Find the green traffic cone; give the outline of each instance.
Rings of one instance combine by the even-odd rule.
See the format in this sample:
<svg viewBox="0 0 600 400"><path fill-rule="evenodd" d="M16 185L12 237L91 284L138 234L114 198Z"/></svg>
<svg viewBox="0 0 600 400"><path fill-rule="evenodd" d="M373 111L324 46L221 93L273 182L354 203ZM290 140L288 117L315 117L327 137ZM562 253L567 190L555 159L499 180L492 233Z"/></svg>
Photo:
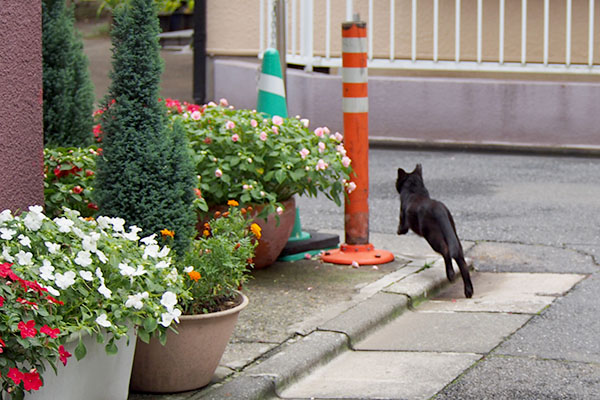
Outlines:
<svg viewBox="0 0 600 400"><path fill-rule="evenodd" d="M288 241L293 241L306 240L310 238L311 237L309 233L307 232L302 231L301 223L300 219L299 208L296 208L295 223Z"/></svg>
<svg viewBox="0 0 600 400"><path fill-rule="evenodd" d="M282 78L282 71L280 63L279 53L276 49L270 48L264 51L261 73L258 83L258 90L257 111L265 113L271 116L278 116L288 118L284 82Z"/></svg>

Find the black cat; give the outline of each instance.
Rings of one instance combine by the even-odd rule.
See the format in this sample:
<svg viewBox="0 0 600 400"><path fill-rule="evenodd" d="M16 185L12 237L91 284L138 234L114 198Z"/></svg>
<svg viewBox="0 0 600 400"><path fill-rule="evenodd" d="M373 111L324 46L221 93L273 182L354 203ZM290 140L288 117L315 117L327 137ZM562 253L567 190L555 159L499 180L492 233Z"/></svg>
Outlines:
<svg viewBox="0 0 600 400"><path fill-rule="evenodd" d="M447 279L452 281L455 275L451 260L456 259L464 284L464 293L467 298L471 298L473 294L473 288L468 267L465 261L461 244L457 234L452 216L446 206L441 202L431 199L428 192L423 183L421 164L417 164L415 170L409 174L399 167L396 188L401 198L400 215L400 220L397 233L400 235L408 233L409 228L417 234L425 238L432 248L443 256L445 262Z"/></svg>

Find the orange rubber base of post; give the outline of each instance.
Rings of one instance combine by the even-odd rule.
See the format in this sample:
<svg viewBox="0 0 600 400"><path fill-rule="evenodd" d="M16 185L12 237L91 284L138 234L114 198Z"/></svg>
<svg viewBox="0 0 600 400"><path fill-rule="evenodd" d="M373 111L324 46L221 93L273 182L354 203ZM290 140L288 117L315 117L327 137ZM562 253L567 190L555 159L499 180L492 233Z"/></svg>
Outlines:
<svg viewBox="0 0 600 400"><path fill-rule="evenodd" d="M344 244L338 249L330 250L326 251L321 254L321 259L325 262L336 264L352 265L355 261L359 265L372 265L388 263L394 260L394 256L390 251L375 249L373 245L369 243L370 244L358 245L352 245Z"/></svg>

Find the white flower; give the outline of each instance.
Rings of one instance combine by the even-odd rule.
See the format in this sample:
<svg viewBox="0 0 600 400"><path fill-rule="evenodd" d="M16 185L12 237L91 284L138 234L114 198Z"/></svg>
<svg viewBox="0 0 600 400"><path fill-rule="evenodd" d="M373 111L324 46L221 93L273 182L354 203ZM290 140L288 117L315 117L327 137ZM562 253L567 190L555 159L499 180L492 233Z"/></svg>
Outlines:
<svg viewBox="0 0 600 400"><path fill-rule="evenodd" d="M49 285L47 286L41 286L43 287L48 290L48 291L51 295L56 297L60 296L60 292L53 287Z"/></svg>
<svg viewBox="0 0 600 400"><path fill-rule="evenodd" d="M43 210L41 206L29 206L29 213L25 217L23 221L25 225L29 230L36 231L40 229L42 225L43 221L45 217L42 212Z"/></svg>
<svg viewBox="0 0 600 400"><path fill-rule="evenodd" d="M130 232L122 234L123 237L127 239L132 241L136 241L140 239L138 235L136 234L141 231L142 231L142 229L136 226L130 226Z"/></svg>
<svg viewBox="0 0 600 400"><path fill-rule="evenodd" d="M168 267L170 266L170 262L166 261L159 261L155 266L155 268L159 269L163 269Z"/></svg>
<svg viewBox="0 0 600 400"><path fill-rule="evenodd" d="M59 230L59 232L68 233L71 231L71 228L74 224L74 222L68 218L60 217L61 218L56 218L52 221L58 226Z"/></svg>
<svg viewBox="0 0 600 400"><path fill-rule="evenodd" d="M80 277L86 281L91 281L93 280L93 276L92 272L86 270L83 270L79 271L79 273Z"/></svg>
<svg viewBox="0 0 600 400"><path fill-rule="evenodd" d="M177 282L178 276L178 272L176 268L173 268L165 278L165 279L169 284L173 284Z"/></svg>
<svg viewBox="0 0 600 400"><path fill-rule="evenodd" d="M108 322L108 317L106 313L104 313L102 314L96 318L95 322L99 325L103 327L107 328L112 326L112 324L109 320Z"/></svg>
<svg viewBox="0 0 600 400"><path fill-rule="evenodd" d="M86 267L92 264L92 262L91 255L89 251L79 251L77 254L76 258L74 260L75 263L83 267Z"/></svg>
<svg viewBox="0 0 600 400"><path fill-rule="evenodd" d="M15 258L10 255L10 248L7 247L3 247L2 255L3 259L7 262L13 262Z"/></svg>
<svg viewBox="0 0 600 400"><path fill-rule="evenodd" d="M165 257L169 254L170 250L170 248L166 246L164 246L160 252L159 252L157 256L160 258L164 258Z"/></svg>
<svg viewBox="0 0 600 400"><path fill-rule="evenodd" d="M192 266L187 266L189 267L185 267L183 271L185 272L183 273L189 273L193 271L194 269L194 267Z"/></svg>
<svg viewBox="0 0 600 400"><path fill-rule="evenodd" d="M33 254L30 252L25 252L21 250L16 254L17 262L18 264L23 265L32 265L32 260Z"/></svg>
<svg viewBox="0 0 600 400"><path fill-rule="evenodd" d="M110 221L113 227L114 231L119 232L124 232L124 228L125 220L121 218L117 217L113 218Z"/></svg>
<svg viewBox="0 0 600 400"><path fill-rule="evenodd" d="M10 221L14 218L13 217L11 213L11 210L7 209L6 209L0 213L0 224L2 224L6 222Z"/></svg>
<svg viewBox="0 0 600 400"><path fill-rule="evenodd" d="M51 254L55 254L56 253L60 250L61 246L62 245L50 242L45 242L45 244L48 250Z"/></svg>
<svg viewBox="0 0 600 400"><path fill-rule="evenodd" d="M156 244L152 244L145 247L143 256L141 257L145 260L149 258L147 257L157 258L158 256L159 250L159 246Z"/></svg>
<svg viewBox="0 0 600 400"><path fill-rule="evenodd" d="M102 294L105 298L110 299L112 294L112 291L105 286L103 282L98 289L98 292Z"/></svg>
<svg viewBox="0 0 600 400"><path fill-rule="evenodd" d="M138 265L137 269L128 265L127 263L120 263L119 266L118 265L121 275L126 276L132 277L141 275L147 272L142 265Z"/></svg>
<svg viewBox="0 0 600 400"><path fill-rule="evenodd" d="M19 235L19 244L20 242L22 247L23 246L31 247L31 239L24 235Z"/></svg>
<svg viewBox="0 0 600 400"><path fill-rule="evenodd" d="M100 238L100 234L96 232L94 232L89 235L85 236L82 241L82 245L83 249L89 252L96 252L97 250L97 242Z"/></svg>
<svg viewBox="0 0 600 400"><path fill-rule="evenodd" d="M170 291L166 291L162 296L160 302L168 311L172 311L174 307L177 303L177 299L176 294Z"/></svg>
<svg viewBox="0 0 600 400"><path fill-rule="evenodd" d="M74 219L80 216L81 215L79 211L70 209L65 207L64 209L64 213L68 218L73 219Z"/></svg>
<svg viewBox="0 0 600 400"><path fill-rule="evenodd" d="M96 220L96 221L101 229L108 229L110 225L111 219L111 218L104 216L99 216Z"/></svg>
<svg viewBox="0 0 600 400"><path fill-rule="evenodd" d="M156 234L153 234L151 235L141 239L140 241L144 244L148 246L157 244L157 241L155 240Z"/></svg>
<svg viewBox="0 0 600 400"><path fill-rule="evenodd" d="M106 263L108 260L108 259L105 254L101 251L100 250L96 250L96 252L95 252L99 259L102 263Z"/></svg>
<svg viewBox="0 0 600 400"><path fill-rule="evenodd" d="M61 289L66 289L75 283L75 279L76 275L74 271L68 271L63 274L59 273L55 273L55 284Z"/></svg>
<svg viewBox="0 0 600 400"><path fill-rule="evenodd" d="M148 292L144 292L142 293L138 293L134 295L130 295L128 296L128 300L126 301L125 306L129 308L132 307L138 310L140 310L143 306L143 299L147 299L149 297L149 293Z"/></svg>
<svg viewBox="0 0 600 400"><path fill-rule="evenodd" d="M0 238L6 240L12 240L13 236L17 233L17 231L7 228L0 228Z"/></svg>
<svg viewBox="0 0 600 400"><path fill-rule="evenodd" d="M181 311L178 309L174 309L172 310L161 314L162 320L161 318L160 324L165 327L169 327L174 319L178 324L179 322L179 318L177 318L181 315Z"/></svg>
<svg viewBox="0 0 600 400"><path fill-rule="evenodd" d="M42 279L47 281L50 280L54 280L55 276L54 278L53 272L55 268L51 265L50 261L44 259L43 262L43 266L39 268L40 276Z"/></svg>

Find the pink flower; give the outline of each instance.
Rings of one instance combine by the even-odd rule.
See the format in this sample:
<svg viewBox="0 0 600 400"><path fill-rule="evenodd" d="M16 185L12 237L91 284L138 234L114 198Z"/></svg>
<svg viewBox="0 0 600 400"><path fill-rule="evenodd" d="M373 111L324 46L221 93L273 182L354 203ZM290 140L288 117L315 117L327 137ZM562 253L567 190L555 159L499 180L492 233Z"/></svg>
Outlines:
<svg viewBox="0 0 600 400"><path fill-rule="evenodd" d="M240 139L239 135L237 134L233 134L231 138L233 142L238 142Z"/></svg>
<svg viewBox="0 0 600 400"><path fill-rule="evenodd" d="M244 184L243 186L243 190L248 190L252 187L250 185Z"/></svg>
<svg viewBox="0 0 600 400"><path fill-rule="evenodd" d="M227 121L225 125L225 128L228 129L233 129L235 127L235 123L232 121Z"/></svg>
<svg viewBox="0 0 600 400"><path fill-rule="evenodd" d="M250 123L253 128L256 128L258 126L258 122L256 120L252 119Z"/></svg>
<svg viewBox="0 0 600 400"><path fill-rule="evenodd" d="M277 206L276 212L278 215L282 215L284 210L283 209L283 208L279 206L278 208Z"/></svg>
<svg viewBox="0 0 600 400"><path fill-rule="evenodd" d="M343 156L345 156L347 152L346 151L346 150L342 144L336 146L336 151L340 153Z"/></svg>
<svg viewBox="0 0 600 400"><path fill-rule="evenodd" d="M267 140L267 133L263 131L262 131L259 136L260 140L265 141Z"/></svg>
<svg viewBox="0 0 600 400"><path fill-rule="evenodd" d="M354 268L359 268L360 265L359 264L357 261L353 261L351 265Z"/></svg>
<svg viewBox="0 0 600 400"><path fill-rule="evenodd" d="M306 157L310 154L310 151L308 149L304 148L299 152L301 157L303 160L307 158Z"/></svg>
<svg viewBox="0 0 600 400"><path fill-rule="evenodd" d="M316 128L314 132L316 136L321 137L323 136L324 132L323 128L321 127L317 128Z"/></svg>
<svg viewBox="0 0 600 400"><path fill-rule="evenodd" d="M278 126L282 125L284 121L282 117L276 115L272 117L272 120L273 124L278 125Z"/></svg>
<svg viewBox="0 0 600 400"><path fill-rule="evenodd" d="M228 99L222 98L219 100L219 104L224 107L228 106L229 104L227 100Z"/></svg>
<svg viewBox="0 0 600 400"><path fill-rule="evenodd" d="M349 157L345 156L342 159L342 165L347 168L351 163L351 159Z"/></svg>
<svg viewBox="0 0 600 400"><path fill-rule="evenodd" d="M308 260L312 259L312 255L309 253L305 253L304 256L304 258Z"/></svg>
<svg viewBox="0 0 600 400"><path fill-rule="evenodd" d="M325 170L328 166L328 165L324 160L320 159L319 159L317 163L316 168L317 171L321 170Z"/></svg>
<svg viewBox="0 0 600 400"><path fill-rule="evenodd" d="M326 147L325 143L321 142L319 142L318 145L319 152L322 153L324 152Z"/></svg>
<svg viewBox="0 0 600 400"><path fill-rule="evenodd" d="M307 119L301 119L300 121L306 129L307 127L308 129L309 124L309 120Z"/></svg>
<svg viewBox="0 0 600 400"><path fill-rule="evenodd" d="M325 135L329 135L330 131L331 130L327 127L323 127L323 131Z"/></svg>
<svg viewBox="0 0 600 400"><path fill-rule="evenodd" d="M349 194L353 192L357 187L357 185L353 182L349 182L347 185L347 191Z"/></svg>
<svg viewBox="0 0 600 400"><path fill-rule="evenodd" d="M215 176L218 178L220 178L222 175L223 174L221 170L217 168L215 171Z"/></svg>
<svg viewBox="0 0 600 400"><path fill-rule="evenodd" d="M202 115L202 113L198 110L191 112L191 118L194 120L200 120Z"/></svg>
<svg viewBox="0 0 600 400"><path fill-rule="evenodd" d="M343 135L341 133L337 132L333 135L336 141L341 142L343 139Z"/></svg>
<svg viewBox="0 0 600 400"><path fill-rule="evenodd" d="M273 125L272 130L274 134L279 134L278 127L279 126L274 126Z"/></svg>
<svg viewBox="0 0 600 400"><path fill-rule="evenodd" d="M4 297L0 296L0 307L2 307L4 303L5 299Z"/></svg>

